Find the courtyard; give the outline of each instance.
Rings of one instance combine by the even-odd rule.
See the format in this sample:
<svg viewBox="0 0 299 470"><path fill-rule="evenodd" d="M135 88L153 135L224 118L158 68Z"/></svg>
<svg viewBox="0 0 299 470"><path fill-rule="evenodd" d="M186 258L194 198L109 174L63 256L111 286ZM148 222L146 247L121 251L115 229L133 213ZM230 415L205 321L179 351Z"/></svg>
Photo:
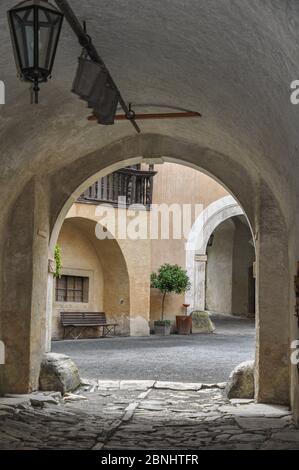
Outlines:
<svg viewBox="0 0 299 470"><path fill-rule="evenodd" d="M63 0L1 0L0 5L0 136L0 449L76 449L80 450L131 449L253 449L299 449L299 183L299 67L299 0L188 1L126 2Z"/></svg>
<svg viewBox="0 0 299 470"><path fill-rule="evenodd" d="M173 335L166 337L161 337L153 335L149 337L118 337L93 340L61 341L52 343L52 351L70 356L78 366L81 377L120 380L155 380L189 382L204 382L211 383L227 381L230 372L241 362L254 359L255 335L254 321L226 315L211 315L216 328L215 334L194 334L189 336Z"/></svg>
<svg viewBox="0 0 299 470"><path fill-rule="evenodd" d="M254 320L216 314L210 316L216 327L214 334L203 334L139 337L116 337L112 338L56 341L51 344L53 352L66 354L71 357L79 368L82 383L79 389L62 397L59 393L34 393L30 395L8 396L0 400L0 449L80 449L84 450L145 449L269 449L274 448L293 449L298 447L298 432L295 427L288 407L255 404L252 399L240 399L228 400L225 393L225 384L231 371L241 362L254 358L255 336Z"/></svg>

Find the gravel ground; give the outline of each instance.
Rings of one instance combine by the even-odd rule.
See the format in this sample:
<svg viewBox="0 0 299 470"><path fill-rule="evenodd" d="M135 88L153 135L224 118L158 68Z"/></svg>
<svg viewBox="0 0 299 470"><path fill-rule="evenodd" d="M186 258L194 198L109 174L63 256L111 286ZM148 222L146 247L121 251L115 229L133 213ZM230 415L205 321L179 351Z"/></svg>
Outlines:
<svg viewBox="0 0 299 470"><path fill-rule="evenodd" d="M226 381L232 369L243 361L254 359L255 335L254 321L234 317L222 316L213 316L213 320L216 326L216 333L209 335L201 335L197 334L186 336L172 335L168 337L144 337L140 338L126 337L105 338L103 339L53 342L52 351L69 355L76 362L82 377L90 378L130 380L156 380L190 382L203 382L210 383Z"/></svg>

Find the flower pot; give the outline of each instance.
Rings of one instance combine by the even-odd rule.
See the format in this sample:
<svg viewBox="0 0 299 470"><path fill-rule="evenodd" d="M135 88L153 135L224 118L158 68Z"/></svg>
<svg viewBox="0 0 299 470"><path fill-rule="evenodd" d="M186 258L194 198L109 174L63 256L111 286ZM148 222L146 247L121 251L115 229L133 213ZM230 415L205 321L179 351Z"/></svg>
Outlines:
<svg viewBox="0 0 299 470"><path fill-rule="evenodd" d="M171 323L169 322L156 321L158 322L154 322L154 331L156 335L162 336L166 336L170 335L171 327Z"/></svg>
<svg viewBox="0 0 299 470"><path fill-rule="evenodd" d="M185 315L180 315L182 316L176 316L176 325L178 333L178 334L183 335L189 335L191 334L192 326L192 317L190 314L189 316Z"/></svg>

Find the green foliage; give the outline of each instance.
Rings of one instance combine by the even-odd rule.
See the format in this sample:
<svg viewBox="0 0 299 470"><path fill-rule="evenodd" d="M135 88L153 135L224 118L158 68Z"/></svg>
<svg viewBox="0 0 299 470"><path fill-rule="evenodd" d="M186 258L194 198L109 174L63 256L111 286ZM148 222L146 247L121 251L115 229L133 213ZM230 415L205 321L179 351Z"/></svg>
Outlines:
<svg viewBox="0 0 299 470"><path fill-rule="evenodd" d="M162 304L162 319L163 321L164 309L164 305L166 294L171 293L182 294L190 289L191 285L189 278L186 271L177 265L171 265L166 263L159 268L158 273L151 273L151 287L154 288L159 289L163 295Z"/></svg>
<svg viewBox="0 0 299 470"><path fill-rule="evenodd" d="M61 278L62 272L62 265L61 252L61 248L57 245L56 244L54 257L56 266L55 273L53 274L54 278L58 279Z"/></svg>
<svg viewBox="0 0 299 470"><path fill-rule="evenodd" d="M159 289L163 293L169 293L173 292L177 294L181 294L185 292L190 289L190 281L186 271L177 265L164 264L159 268L158 273L152 273L151 278L151 287Z"/></svg>
<svg viewBox="0 0 299 470"><path fill-rule="evenodd" d="M171 326L171 321L169 320L163 320L161 321L156 321L154 322L155 326Z"/></svg>

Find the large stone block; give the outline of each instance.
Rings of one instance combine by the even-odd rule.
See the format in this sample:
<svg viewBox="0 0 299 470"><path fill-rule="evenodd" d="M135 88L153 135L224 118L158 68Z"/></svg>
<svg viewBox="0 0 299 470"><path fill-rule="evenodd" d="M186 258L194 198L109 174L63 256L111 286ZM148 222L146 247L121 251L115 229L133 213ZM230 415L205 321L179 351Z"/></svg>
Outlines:
<svg viewBox="0 0 299 470"><path fill-rule="evenodd" d="M77 367L71 359L66 355L54 353L45 354L41 364L40 379L39 378L40 390L45 391L57 391L63 394L67 392L72 391L79 387L81 381Z"/></svg>
<svg viewBox="0 0 299 470"><path fill-rule="evenodd" d="M254 399L254 361L247 361L238 365L231 373L225 390L228 398L230 399L237 398L241 398Z"/></svg>
<svg viewBox="0 0 299 470"><path fill-rule="evenodd" d="M213 333L215 330L215 326L211 320L208 312L202 311L194 311L192 314L192 333Z"/></svg>
<svg viewBox="0 0 299 470"><path fill-rule="evenodd" d="M130 319L130 335L133 336L141 336L141 337L145 336L149 336L150 333L149 328L149 324L147 318L146 320L142 315L131 318Z"/></svg>

